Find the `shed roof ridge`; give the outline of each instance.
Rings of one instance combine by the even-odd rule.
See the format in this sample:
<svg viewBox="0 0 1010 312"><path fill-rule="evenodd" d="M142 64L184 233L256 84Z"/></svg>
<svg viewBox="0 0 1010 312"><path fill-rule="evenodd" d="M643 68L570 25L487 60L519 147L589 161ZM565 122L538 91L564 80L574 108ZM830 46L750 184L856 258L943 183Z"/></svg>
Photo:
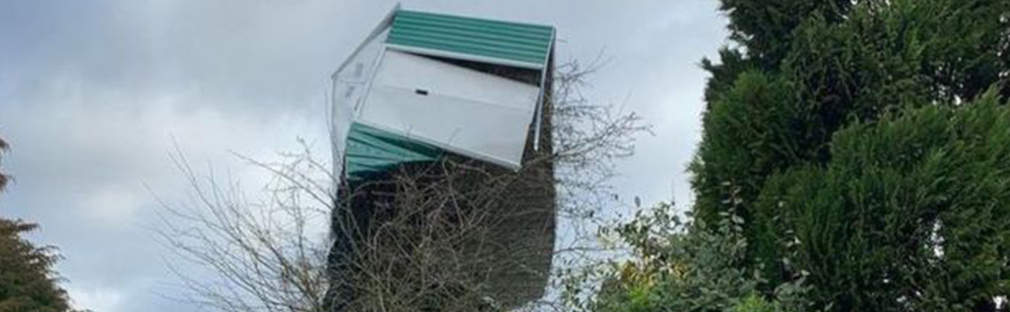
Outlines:
<svg viewBox="0 0 1010 312"><path fill-rule="evenodd" d="M452 14L440 13L417 10L399 8L396 12L397 15L402 13L411 14L416 14L450 18L483 22L487 22L519 26L533 27L538 28L544 28L553 30L554 26L545 24L541 24L526 22L520 22L500 19L480 17Z"/></svg>

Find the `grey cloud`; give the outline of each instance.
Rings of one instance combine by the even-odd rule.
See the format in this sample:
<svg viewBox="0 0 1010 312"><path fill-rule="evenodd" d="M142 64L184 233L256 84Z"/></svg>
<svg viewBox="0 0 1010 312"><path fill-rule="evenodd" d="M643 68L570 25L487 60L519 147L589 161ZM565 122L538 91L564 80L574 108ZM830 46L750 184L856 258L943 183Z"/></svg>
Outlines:
<svg viewBox="0 0 1010 312"><path fill-rule="evenodd" d="M181 183L167 156L174 137L195 163L213 163L256 181L254 173L227 154L229 150L268 160L274 151L295 149L295 137L306 137L325 153L324 95L330 74L396 1L52 1L6 1L0 4L0 132L13 148L3 165L18 179L0 201L0 213L42 223L43 229L32 239L59 246L66 259L58 266L79 304L108 311L199 311L196 307L165 299L160 294L172 294L178 290L165 284L173 280L162 262L167 253L153 242L144 226L151 223L156 204L144 184L170 200L181 197ZM646 203L668 199L673 193L683 202L690 193L683 169L697 143L705 73L695 66L702 56L714 54L725 41L724 22L715 9L715 1L534 1L438 1L404 1L407 8L554 24L559 29L559 56L563 59L590 60L602 54L611 59L593 78L589 94L594 101L614 103L638 112L656 127L656 136L642 137L637 155L621 163L618 191L627 197L642 196Z"/></svg>

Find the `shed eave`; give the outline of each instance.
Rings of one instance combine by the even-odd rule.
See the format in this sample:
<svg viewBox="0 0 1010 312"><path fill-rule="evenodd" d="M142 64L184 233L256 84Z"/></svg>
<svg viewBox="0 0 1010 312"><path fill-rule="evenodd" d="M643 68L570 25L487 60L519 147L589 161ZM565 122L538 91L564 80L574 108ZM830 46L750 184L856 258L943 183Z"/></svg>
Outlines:
<svg viewBox="0 0 1010 312"><path fill-rule="evenodd" d="M354 57L357 54L363 49L365 45L375 38L385 30L391 27L394 16L401 10L398 2L386 15L383 19L372 31L341 63L331 75L331 80L335 80L339 72L345 68Z"/></svg>
<svg viewBox="0 0 1010 312"><path fill-rule="evenodd" d="M435 49L387 43L387 48L409 53L454 59L479 62L484 63L529 69L538 70L542 70L546 67L544 63L535 63L499 58L490 57Z"/></svg>

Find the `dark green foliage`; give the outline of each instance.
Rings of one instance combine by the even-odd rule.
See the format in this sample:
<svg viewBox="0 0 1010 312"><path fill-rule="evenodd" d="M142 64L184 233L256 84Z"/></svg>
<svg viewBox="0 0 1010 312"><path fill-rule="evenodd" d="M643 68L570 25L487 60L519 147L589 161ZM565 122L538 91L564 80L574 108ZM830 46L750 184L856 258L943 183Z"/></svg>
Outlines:
<svg viewBox="0 0 1010 312"><path fill-rule="evenodd" d="M837 133L833 142L832 159L826 166L799 168L771 179L759 207L779 210L777 224L780 240L799 240L797 266L810 272L811 296L842 311L992 311L993 297L1010 295L1010 132L1010 109L998 105L994 94L965 108L927 107L876 123L855 125Z"/></svg>
<svg viewBox="0 0 1010 312"><path fill-rule="evenodd" d="M716 64L708 59L703 59L701 63L702 68L711 73L712 75L708 82L708 86L705 92L705 102L710 103L708 107L711 108L711 104L719 101L721 96L727 92L733 85L738 74L749 70L756 69L755 61L743 58L744 56L739 50L722 48L719 52L721 60L721 64Z"/></svg>
<svg viewBox="0 0 1010 312"><path fill-rule="evenodd" d="M927 309L989 311L993 296L1007 294L1006 250L995 246L1006 243L1008 225L992 216L1002 203L1000 184L1010 175L993 162L1004 151L975 144L969 139L985 138L990 145L1010 145L996 133L980 132L984 125L998 125L1006 121L981 119L983 114L1005 115L995 104L1010 99L1010 0L782 1L758 0L722 0L722 8L730 19L731 37L739 46L721 50L719 63L703 59L702 66L712 74L707 88L703 138L691 168L696 195L694 214L704 222L715 223L731 208L745 220L744 233L750 243L744 263L762 271L768 282L761 288L766 294L804 269L811 272L811 299L836 311L885 311ZM943 246L946 256L929 258L938 239L957 248ZM979 104L974 101L988 89L991 95ZM986 218L994 223L970 222L974 218ZM990 168L971 174L967 168ZM898 134L903 126L914 132Z"/></svg>
<svg viewBox="0 0 1010 312"><path fill-rule="evenodd" d="M66 293L57 286L56 274L50 269L57 259L52 253L51 248L39 248L19 236L36 228L36 225L17 221L13 221L0 218L0 312L61 312L69 310Z"/></svg>
<svg viewBox="0 0 1010 312"><path fill-rule="evenodd" d="M852 6L852 0L722 0L720 9L728 14L730 21L729 28L731 32L731 39L740 43L748 49L748 55L768 67L774 67L787 54L793 32L803 21L803 19L813 15L819 15L832 22L840 22Z"/></svg>
<svg viewBox="0 0 1010 312"><path fill-rule="evenodd" d="M53 253L52 248L46 247L40 248L21 238L22 234L37 228L37 225L15 220L0 219L0 312L60 312L69 311L68 299L65 292L57 286L57 280L51 268L58 258ZM0 171L0 193L8 179ZM0 154L7 148L6 143L0 138Z"/></svg>
<svg viewBox="0 0 1010 312"><path fill-rule="evenodd" d="M753 144L769 146L786 145L798 149L778 152L787 156L774 162L787 166L812 162L821 165L829 159L828 148L833 133L853 121L873 121L885 112L940 103L954 103L975 98L981 91L996 85L1006 97L1007 74L1010 70L1007 38L1010 1L895 1L888 4L862 1L854 7L834 4L820 9L817 5L790 4L792 22L770 22L742 21L744 17L769 15L780 1L727 1L723 4L729 11L736 39L742 46L740 50L728 49L721 52L721 65L705 60L702 66L714 74L705 93L708 104L704 125L705 137L692 170L699 195L698 215L703 218L720 209L717 204L726 198L727 192L716 190L724 182L742 179L739 174L722 175L717 171L707 172L706 166L720 166L719 161L746 162L706 145ZM766 137L768 130L732 129L720 128L722 114L737 114L738 109L759 110L769 108L793 112L786 121L776 114L769 115L789 127L782 136ZM761 71L771 85L765 89L785 90L776 102L769 104L742 96L727 100L727 94L745 92L742 88L749 88L743 73ZM781 59L768 63L763 55L754 54L762 48L755 40L781 33L788 33L782 44L790 49ZM759 188L769 173L782 168L765 162L752 164L754 174L743 179L754 181ZM771 30L770 25L794 25L788 30ZM769 122L755 115L749 123L758 125ZM712 142L708 137L728 138L733 142ZM756 12L746 13L746 8L759 8ZM749 137L759 141L737 141ZM746 201L754 200L754 196L744 196ZM975 38L977 42L966 42L966 38Z"/></svg>
<svg viewBox="0 0 1010 312"><path fill-rule="evenodd" d="M1010 65L1010 3L1005 0L944 0L935 5L914 5L913 13L919 18L907 22L919 24L923 58L923 74L931 78L934 83L930 86L939 98L970 100L987 90L994 82L1004 100L1010 93L1010 83L1008 83L1008 69Z"/></svg>
<svg viewBox="0 0 1010 312"><path fill-rule="evenodd" d="M746 258L747 241L743 234L743 219L731 213L724 216L718 224L712 224L683 222L672 213L672 206L661 204L646 214L639 214L634 220L615 229L624 242L631 246L636 256L634 260L617 264L603 285L599 295L589 308L594 311L610 312L682 311L715 312L721 311L766 312L806 311L807 305L804 296L806 289L801 279L793 282L780 285L775 289L773 298L767 299L758 292L758 284L763 280L756 272L742 265Z"/></svg>
<svg viewBox="0 0 1010 312"><path fill-rule="evenodd" d="M697 193L697 206L702 207L728 207L735 204L747 206L737 212L747 220L750 216L749 202L732 204L729 198L755 198L760 191L764 177L789 165L789 161L803 156L796 154L804 152L797 144L802 142L789 137L798 133L794 107L781 104L790 102L789 91L780 83L760 72L751 71L741 74L733 87L706 111L703 121L710 131L704 132L697 159L690 169L696 174L695 185ZM696 210L697 217L712 223L718 222L719 214L726 211L712 210ZM707 161L709 155L718 155L722 158L714 162Z"/></svg>
<svg viewBox="0 0 1010 312"><path fill-rule="evenodd" d="M0 191L4 191L3 190L7 183L8 179L8 178L1 170L0 172ZM3 153L8 147L7 143L1 138L0 139L0 153Z"/></svg>

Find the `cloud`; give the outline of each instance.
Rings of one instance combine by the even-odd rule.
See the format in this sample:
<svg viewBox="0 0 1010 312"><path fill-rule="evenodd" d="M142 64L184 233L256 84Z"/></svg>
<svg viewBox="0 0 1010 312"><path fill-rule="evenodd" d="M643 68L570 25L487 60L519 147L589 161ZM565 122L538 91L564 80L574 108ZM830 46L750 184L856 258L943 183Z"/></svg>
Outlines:
<svg viewBox="0 0 1010 312"><path fill-rule="evenodd" d="M14 147L4 160L5 170L16 176L16 182L0 202L0 212L40 223L43 229L36 235L42 242L59 246L65 258L57 267L75 292L89 297L81 303L111 304L112 299L129 298L123 305L132 306L141 302L150 305L121 310L170 311L156 308L175 304L160 297L177 290L163 287L156 292L148 290L158 283L170 283L174 278L164 267L164 257L169 256L151 237L145 226L152 225L158 208L154 195L170 199L182 198L185 184L167 155L174 149L173 139L200 171L211 166L222 172L232 172L254 190L263 183L262 175L231 155L231 151L259 159L271 159L277 151L296 149L296 137L304 137L311 142L325 142L325 118L320 114L309 116L290 113L281 113L263 116L230 110L191 93L165 94L137 94L129 90L102 86L73 75L52 75L50 82L22 95L17 106L0 106L0 116L17 116L2 118L0 132ZM105 296L112 290L118 290L119 297ZM206 104L196 108L186 108L197 103ZM99 311L106 311L89 305L81 305Z"/></svg>
<svg viewBox="0 0 1010 312"><path fill-rule="evenodd" d="M90 219L89 222L100 224L105 227L114 226L120 226L134 219L136 210L140 208L141 198L135 191L121 188L104 188L87 195L81 202L82 209L81 216Z"/></svg>
<svg viewBox="0 0 1010 312"><path fill-rule="evenodd" d="M272 159L276 151L296 149L295 137L305 137L325 156L325 98L330 74L396 1L95 1L46 0L0 2L0 133L13 147L4 160L4 169L17 179L0 200L0 213L39 222L43 229L32 238L59 246L65 259L58 265L76 304L102 312L137 311L197 311L196 307L162 298L178 289L164 286L174 280L162 263L166 253L143 227L152 223L157 205L149 191L170 200L183 198L183 184L168 155L176 142L199 168L212 166L246 180L250 191L260 187L262 176L229 154L231 150L258 159ZM696 66L701 57L714 54L725 41L724 24L713 1L638 1L634 5L611 1L542 1L526 0L491 2L438 0L404 2L406 8L553 24L559 29L558 57L588 61L602 54L611 60L592 78L588 96L596 102L617 104L638 112L656 127L656 136L642 137L636 155L622 163L618 190L626 198L641 196L647 204L674 196L683 201L691 195L684 169L700 136L701 97L706 74Z"/></svg>
<svg viewBox="0 0 1010 312"><path fill-rule="evenodd" d="M123 308L125 296L122 291L116 289L112 289L96 287L85 289L78 288L75 284L67 287L68 293L72 299L72 305L75 307L88 309L93 311L112 312L125 311Z"/></svg>

